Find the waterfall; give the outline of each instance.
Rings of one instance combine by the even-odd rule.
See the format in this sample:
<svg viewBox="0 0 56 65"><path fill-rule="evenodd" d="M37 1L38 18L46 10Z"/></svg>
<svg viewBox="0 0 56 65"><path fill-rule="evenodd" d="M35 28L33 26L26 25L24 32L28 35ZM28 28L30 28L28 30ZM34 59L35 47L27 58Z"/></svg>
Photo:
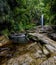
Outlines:
<svg viewBox="0 0 56 65"><path fill-rule="evenodd" d="M42 13L41 18L41 27L43 30L43 19L44 15Z"/></svg>

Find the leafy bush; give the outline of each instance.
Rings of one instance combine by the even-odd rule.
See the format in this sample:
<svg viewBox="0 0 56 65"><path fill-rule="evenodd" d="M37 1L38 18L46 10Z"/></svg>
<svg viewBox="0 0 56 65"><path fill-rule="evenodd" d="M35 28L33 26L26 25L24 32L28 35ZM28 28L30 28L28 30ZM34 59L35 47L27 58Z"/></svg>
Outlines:
<svg viewBox="0 0 56 65"><path fill-rule="evenodd" d="M0 0L0 25L1 23L5 25L4 22L7 23L11 24L9 25L10 26L5 28L9 30L7 31L20 31L18 32L25 31L27 29L33 28L32 27L36 24L32 22L32 21L36 20L40 21L40 19L41 14L44 14L45 24L55 24L56 26L56 18L55 20L56 14L56 6L55 8L56 4L56 0L51 1L49 0ZM1 30L3 27L4 26L1 26Z"/></svg>

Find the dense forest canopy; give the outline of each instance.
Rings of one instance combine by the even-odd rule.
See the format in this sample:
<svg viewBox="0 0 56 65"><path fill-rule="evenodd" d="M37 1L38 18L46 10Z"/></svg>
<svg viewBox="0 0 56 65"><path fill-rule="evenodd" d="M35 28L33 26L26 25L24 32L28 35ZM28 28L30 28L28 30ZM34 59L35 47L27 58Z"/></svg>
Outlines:
<svg viewBox="0 0 56 65"><path fill-rule="evenodd" d="M41 14L45 14L44 15L45 24L54 25L56 25L56 18L55 20L56 14L56 0L0 0L0 30L7 29L5 30L14 31L23 31L27 29L29 29L36 25L37 23L37 26L40 22L40 18Z"/></svg>

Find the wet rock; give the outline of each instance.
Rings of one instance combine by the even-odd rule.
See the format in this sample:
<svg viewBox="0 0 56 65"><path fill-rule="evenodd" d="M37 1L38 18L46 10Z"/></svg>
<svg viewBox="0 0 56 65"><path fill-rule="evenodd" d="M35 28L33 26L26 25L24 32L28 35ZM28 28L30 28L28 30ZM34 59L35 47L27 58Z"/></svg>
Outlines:
<svg viewBox="0 0 56 65"><path fill-rule="evenodd" d="M40 54L44 53L40 50L38 50L38 53Z"/></svg>
<svg viewBox="0 0 56 65"><path fill-rule="evenodd" d="M34 60L28 55L30 54L27 54L23 55L19 57L13 58L7 62L7 65L28 65Z"/></svg>
<svg viewBox="0 0 56 65"><path fill-rule="evenodd" d="M7 50L9 51L11 49L7 47L2 47L4 48L0 48L0 51Z"/></svg>
<svg viewBox="0 0 56 65"><path fill-rule="evenodd" d="M0 41L0 47L5 46L3 45L11 44L13 42L11 41L5 37L4 39Z"/></svg>
<svg viewBox="0 0 56 65"><path fill-rule="evenodd" d="M33 60L28 53L27 54L23 54L25 55L19 57L18 60L20 62L32 62Z"/></svg>
<svg viewBox="0 0 56 65"><path fill-rule="evenodd" d="M0 41L2 41L5 37L4 36L0 36Z"/></svg>
<svg viewBox="0 0 56 65"><path fill-rule="evenodd" d="M7 52L9 51L5 50L1 52L0 51L0 56L5 56L9 53Z"/></svg>
<svg viewBox="0 0 56 65"><path fill-rule="evenodd" d="M52 28L52 27L47 25L43 27L45 28L44 29L49 32L54 30Z"/></svg>
<svg viewBox="0 0 56 65"><path fill-rule="evenodd" d="M31 53L31 57L35 59L41 58L41 55L37 52L35 53Z"/></svg>
<svg viewBox="0 0 56 65"><path fill-rule="evenodd" d="M14 58L11 58L8 62L7 60L7 65L14 65L12 63L14 62ZM15 61L16 61L16 60L15 59Z"/></svg>
<svg viewBox="0 0 56 65"><path fill-rule="evenodd" d="M52 57L42 63L41 65L55 65L54 58L55 57Z"/></svg>
<svg viewBox="0 0 56 65"><path fill-rule="evenodd" d="M33 43L26 47L28 51L32 52L32 53L36 52L39 48L39 47L36 42L34 43Z"/></svg>
<svg viewBox="0 0 56 65"><path fill-rule="evenodd" d="M45 55L48 55L49 53L49 51L44 47L43 46L43 51Z"/></svg>
<svg viewBox="0 0 56 65"><path fill-rule="evenodd" d="M55 65L56 65L56 56L54 56L54 61Z"/></svg>
<svg viewBox="0 0 56 65"><path fill-rule="evenodd" d="M48 44L45 45L47 49L51 52L56 52L56 48L55 48L52 46Z"/></svg>
<svg viewBox="0 0 56 65"><path fill-rule="evenodd" d="M53 50L53 46L50 47L50 45L48 44L43 45L42 47L38 43L35 42L36 43L26 44L26 45L17 45L17 46L16 45L13 47L12 51L11 50L8 52L10 54L10 52L12 52L15 47L17 49L14 51L14 53L13 53L15 56L11 57L9 60L7 60L4 65L52 65L53 64L54 65L54 63L56 63L56 56L55 56L55 52L52 52L52 53L48 52L49 51L49 47L51 51L51 47L52 47L52 50ZM52 57L51 57L51 54L50 57L47 57L47 56L49 53L52 54ZM46 48L46 45L47 45L48 48ZM45 52L43 53L43 52ZM52 54L52 53L54 53ZM47 59L47 58L49 58ZM55 58L53 59L53 58ZM53 62L55 62L53 63ZM53 54L54 54L54 55ZM49 64L48 64L49 63Z"/></svg>
<svg viewBox="0 0 56 65"><path fill-rule="evenodd" d="M56 41L56 33L52 33L48 34L49 37L55 41Z"/></svg>
<svg viewBox="0 0 56 65"><path fill-rule="evenodd" d="M39 60L38 58L36 64L39 65L43 62L43 59L39 58Z"/></svg>

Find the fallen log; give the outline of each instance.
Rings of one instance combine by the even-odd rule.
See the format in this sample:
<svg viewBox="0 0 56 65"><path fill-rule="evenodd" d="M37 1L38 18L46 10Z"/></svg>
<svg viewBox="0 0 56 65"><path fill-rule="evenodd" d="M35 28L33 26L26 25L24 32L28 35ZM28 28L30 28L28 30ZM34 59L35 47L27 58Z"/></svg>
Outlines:
<svg viewBox="0 0 56 65"><path fill-rule="evenodd" d="M55 48L56 48L56 42L52 40L43 34L37 33L28 33L28 34L31 38L35 38L40 41L44 43L49 44Z"/></svg>

